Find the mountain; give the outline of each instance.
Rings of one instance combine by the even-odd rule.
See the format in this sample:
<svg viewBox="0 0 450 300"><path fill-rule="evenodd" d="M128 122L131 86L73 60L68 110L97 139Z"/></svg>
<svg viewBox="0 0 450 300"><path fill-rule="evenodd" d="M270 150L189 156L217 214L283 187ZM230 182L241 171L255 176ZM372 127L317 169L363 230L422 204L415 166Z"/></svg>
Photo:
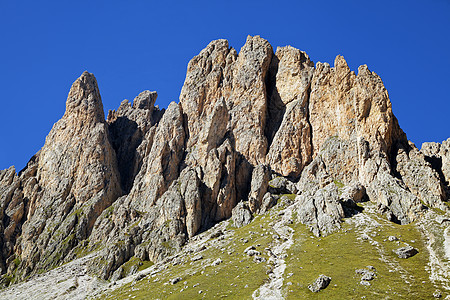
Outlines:
<svg viewBox="0 0 450 300"><path fill-rule="evenodd" d="M392 111L388 93L380 77L365 65L359 67L357 74L350 70L343 56L337 56L333 68L327 63L313 63L306 53L289 46L274 48L260 36L249 37L239 53L224 40L213 41L189 62L179 103L172 102L166 110L155 106L157 92L143 91L131 102L125 100L105 117L99 89L94 75L85 71L73 84L68 95L65 114L52 128L43 147L19 173L12 167L0 172L1 284L0 298L27 298L30 293L39 298L84 298L90 296L126 298L131 295L147 298L185 297L288 298L321 296L335 298L350 297L387 298L446 296L449 290L450 238L448 234L449 217L450 139L441 143L424 143L420 150L407 139Z"/></svg>

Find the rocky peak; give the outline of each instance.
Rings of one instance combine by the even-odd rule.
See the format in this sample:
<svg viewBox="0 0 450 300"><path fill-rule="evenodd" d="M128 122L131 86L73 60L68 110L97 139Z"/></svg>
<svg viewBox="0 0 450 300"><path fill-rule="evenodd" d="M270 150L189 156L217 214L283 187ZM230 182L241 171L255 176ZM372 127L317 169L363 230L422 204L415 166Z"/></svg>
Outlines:
<svg viewBox="0 0 450 300"><path fill-rule="evenodd" d="M105 120L103 106L96 79L93 74L86 71L84 71L80 77L72 84L66 103L66 112L64 117L68 118L73 115L75 118L79 117L83 118L83 121L90 120L94 122L104 122Z"/></svg>
<svg viewBox="0 0 450 300"><path fill-rule="evenodd" d="M37 268L48 268L59 264L74 246L89 235L96 219L105 208L109 206L122 192L120 186L115 152L110 143L109 131L105 121L101 99L95 77L85 71L73 84L66 102L67 109L64 115L52 128L43 147L22 172L15 188L17 196L16 205L25 205L24 217L16 218L15 222L22 233L15 247L15 256L21 263L14 268L19 279L36 272ZM11 269L11 261L7 267Z"/></svg>
<svg viewBox="0 0 450 300"><path fill-rule="evenodd" d="M279 201L291 207L289 220L307 225L316 237L339 231L343 219L360 213L355 202L370 201L378 212L393 222L404 224L420 219L428 207L447 210L449 171L449 142L426 144L420 150L408 142L393 113L388 94L379 76L363 65L355 75L341 55L337 56L333 67L326 63L314 64L306 53L290 46L278 47L275 53L269 42L258 36L249 36L238 54L225 40L213 41L189 62L179 104L172 102L165 111L155 106L157 92L141 92L132 103L125 99L116 110L109 111L106 122L95 76L85 71L73 84L68 96L65 115L52 128L43 147L19 175L11 168L0 172L1 269L20 278L34 274L40 269L46 270L94 249L100 249L89 263L90 271L103 278L120 278L130 259L161 261L180 250L200 233L231 217L238 226L245 226L257 214L264 214Z"/></svg>

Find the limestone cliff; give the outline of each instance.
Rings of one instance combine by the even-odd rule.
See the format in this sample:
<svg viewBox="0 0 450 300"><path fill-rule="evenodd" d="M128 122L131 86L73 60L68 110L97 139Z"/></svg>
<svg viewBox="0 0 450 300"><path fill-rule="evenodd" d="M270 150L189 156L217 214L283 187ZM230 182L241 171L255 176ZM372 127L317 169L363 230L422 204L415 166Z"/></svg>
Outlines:
<svg viewBox="0 0 450 300"><path fill-rule="evenodd" d="M446 209L449 190L449 142L424 144L421 151L408 141L392 111L388 94L380 77L365 66L360 67L357 74L350 69L342 56L337 56L333 67L326 63L314 64L306 53L289 46L275 50L263 37L249 37L239 53L224 40L213 41L189 62L179 103L171 103L165 111L155 107L156 92L144 91L131 102L125 100L105 118L98 86L93 75L85 72L74 83L69 93L64 116L52 128L43 147L18 174L13 167L0 172L0 221L1 239L0 268L2 273L20 280L62 264L91 251L96 251L97 256L89 262L90 271L104 279L126 276L123 266L133 257L143 261L161 261L180 250L199 233L232 216L236 226L244 226L255 214L267 212L284 194L290 194L297 214L294 221L306 224L316 236L327 235L339 229L342 219L357 214L355 202L368 201L375 203L379 213L395 223L407 224L420 218L428 208Z"/></svg>

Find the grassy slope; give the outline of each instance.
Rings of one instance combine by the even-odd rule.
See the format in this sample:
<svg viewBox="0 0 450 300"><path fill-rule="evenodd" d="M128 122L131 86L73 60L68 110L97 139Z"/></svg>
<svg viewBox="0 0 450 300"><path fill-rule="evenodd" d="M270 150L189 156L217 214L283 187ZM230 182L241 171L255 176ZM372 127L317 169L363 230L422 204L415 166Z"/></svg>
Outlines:
<svg viewBox="0 0 450 300"><path fill-rule="evenodd" d="M243 253L245 249L251 245L257 246L257 250L267 259L267 255L263 253L271 239L267 225L269 216L258 216L250 225L234 230L231 237L211 239L206 250L184 257L182 262L159 273L154 277L148 277L134 283L129 284L109 294L105 294L102 299L142 299L209 299L213 298L242 299L251 298L251 294L266 280L266 263L255 263L252 258ZM168 281L177 277L182 277L181 281L173 285ZM216 266L210 265L218 258L222 259L222 263ZM198 254L202 255L203 259L196 261L190 259ZM246 244L242 239L247 239Z"/></svg>
<svg viewBox="0 0 450 300"><path fill-rule="evenodd" d="M285 274L293 273L292 277L285 280L294 283L287 288L287 294L289 299L305 298L332 299L354 299L364 297L368 299L378 299L382 298L395 299L421 299L430 298L436 288L429 280L427 271L428 253L421 238L421 234L413 224L402 226L377 218L380 226L374 230L367 240L359 238L358 232L363 230L345 222L342 230L327 237L316 239L303 227L296 225L295 244L290 250L288 265ZM306 287L321 273L333 278L329 287L316 294L312 294ZM371 286L364 286L360 284L360 276L356 274L354 270L364 268L368 266L375 266L377 277L370 282ZM418 254L408 259L400 259L391 251L405 245L405 241L420 250ZM392 235L399 237L399 242L390 242L387 238Z"/></svg>
<svg viewBox="0 0 450 300"><path fill-rule="evenodd" d="M313 237L306 226L295 222L291 226L295 230L293 246L288 250L286 261L287 266L284 275L284 293L288 299L354 299L358 298L373 299L429 299L438 286L429 281L428 253L421 234L415 224L403 225L394 224L366 211L364 215L375 222L358 224L352 220L346 220L341 230L329 236L319 238ZM258 216L251 224L231 231L231 235L210 240L207 249L201 252L203 259L192 263L191 258L199 253L194 253L184 257L179 264L169 267L152 277L147 277L139 281L128 284L101 297L103 299L221 299L250 299L253 292L269 277L265 273L271 267L266 263L255 263L252 258L243 254L244 249L251 245L259 245L257 248L267 260L268 256L264 249L272 242L272 232L269 223L278 218L277 214L281 207L276 207L264 216ZM317 293L311 293L307 287L321 273L333 278L329 287ZM370 281L370 286L360 285L360 276L355 273L356 269L364 268L369 265L375 267L377 276L374 280ZM420 250L418 254L408 259L399 259L392 250L405 245L405 242ZM220 257L223 261L219 266L211 266L212 261ZM181 276L181 281L173 285L168 281ZM399 241L388 241L390 235L398 237ZM441 288L444 298L447 292ZM246 244L242 239L249 239Z"/></svg>

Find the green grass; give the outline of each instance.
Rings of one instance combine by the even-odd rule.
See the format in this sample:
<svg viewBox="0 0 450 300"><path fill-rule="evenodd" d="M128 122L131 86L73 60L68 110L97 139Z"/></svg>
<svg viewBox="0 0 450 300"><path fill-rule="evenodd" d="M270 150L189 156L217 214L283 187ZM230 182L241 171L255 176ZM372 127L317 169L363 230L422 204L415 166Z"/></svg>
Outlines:
<svg viewBox="0 0 450 300"><path fill-rule="evenodd" d="M268 258L264 250L269 244L272 239L267 223L270 222L268 215L256 217L251 224L235 230L231 239L219 237L211 240L207 249L201 252L203 259L193 262L189 259L200 253L193 253L188 256L184 256L182 262L163 271L151 278L147 277L135 283L128 284L110 294L103 295L100 299L124 299L134 297L138 299L219 299L223 298L232 299L251 299L251 293L263 284L267 277L266 273L267 269L266 263L257 263L243 252L248 246L253 245L260 251L263 258ZM216 266L211 266L212 261L220 257L223 262ZM168 281L177 277L182 277L181 281L173 285ZM247 244L242 239L248 239ZM223 244L218 243L219 239ZM202 293L198 294L201 289Z"/></svg>
<svg viewBox="0 0 450 300"><path fill-rule="evenodd" d="M294 283L285 289L289 299L354 299L364 297L368 299L378 299L382 298L395 299L423 299L431 297L436 288L429 280L426 268L428 260L428 254L419 232L414 224L404 225L397 225L377 217L377 221L382 225L374 231L376 235L371 238L380 244L378 248L370 244L369 240L357 239L357 228L345 222L340 231L326 237L318 238L313 238L307 229L302 226L294 225L295 233L295 242L289 253L285 274L294 273L290 278L285 278L285 283L289 282ZM359 284L360 278L354 271L370 265L376 268L377 278L371 281L369 287ZM330 286L316 294L309 291L307 286L315 280L320 274L324 274L332 278ZM408 259L400 259L391 251L405 245L405 241L419 250L418 254ZM399 237L399 244L386 240L391 235Z"/></svg>
<svg viewBox="0 0 450 300"><path fill-rule="evenodd" d="M361 232L367 228L367 224L357 225L345 218L340 231L325 237L315 238L306 226L296 223L290 225L294 230L294 244L287 250L286 267L284 274L283 292L287 299L362 299L430 299L435 289L440 289L445 299L446 292L437 281L434 285L429 278L428 253L422 236L415 223L407 225L398 225L388 221L378 215L364 211L379 224L368 231L369 239L361 239ZM159 272L153 277L147 277L102 295L101 299L251 299L252 293L268 280L267 270L272 267L266 262L258 264L242 252L249 246L254 245L264 258L269 259L264 249L271 246L273 231L268 224L278 218L277 213L287 204L282 201L265 215L258 215L249 225L236 229L228 224L227 230L232 232L232 237L220 237L209 241L206 250L180 256L178 265L168 264L168 268ZM370 282L370 287L359 284L361 276L356 274L354 270L365 268L369 265L375 267L377 277ZM317 293L313 293L307 288L322 273L332 278L329 287ZM393 251L407 243L418 249L419 253L408 259L400 259ZM194 262L190 259L199 253L204 258ZM221 258L223 262L217 266L210 265L217 258ZM169 280L181 276L181 281L172 285ZM399 241L392 242L387 239L392 235L398 237ZM435 235L445 228L437 226ZM370 204L358 204L364 206Z"/></svg>
<svg viewBox="0 0 450 300"><path fill-rule="evenodd" d="M153 265L153 262L149 261L142 261L142 260L138 258L133 256L133 257L124 264L123 263L124 274L125 276L130 275L130 272L133 266L138 266L137 272L145 269Z"/></svg>
<svg viewBox="0 0 450 300"><path fill-rule="evenodd" d="M282 194L280 198L283 198L284 197L290 200L294 201L297 195L295 194Z"/></svg>

